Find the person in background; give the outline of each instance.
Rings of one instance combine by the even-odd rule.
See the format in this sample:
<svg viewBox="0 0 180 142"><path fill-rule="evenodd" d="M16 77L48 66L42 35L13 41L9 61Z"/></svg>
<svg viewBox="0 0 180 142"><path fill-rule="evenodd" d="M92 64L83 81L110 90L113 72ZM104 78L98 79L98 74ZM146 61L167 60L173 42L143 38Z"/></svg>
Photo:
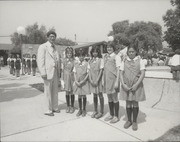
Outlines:
<svg viewBox="0 0 180 142"><path fill-rule="evenodd" d="M23 54L22 61L22 75L26 74L26 54Z"/></svg>
<svg viewBox="0 0 180 142"><path fill-rule="evenodd" d="M38 49L37 58L37 63L39 70L41 76L44 82L44 91L46 103L46 110L44 114L50 116L54 116L54 113L60 113L60 111L58 107L58 85L60 77L61 72L60 71L61 67L60 62L60 56L56 48L55 41L55 40L57 36L55 32L54 31L50 31L48 32L47 33L47 38L49 40L45 43L40 45Z"/></svg>
<svg viewBox="0 0 180 142"><path fill-rule="evenodd" d="M28 75L32 74L31 73L31 59L30 54L27 54L26 57L26 66Z"/></svg>
<svg viewBox="0 0 180 142"><path fill-rule="evenodd" d="M11 56L10 63L10 75L11 73L14 77L15 73L15 55L12 54Z"/></svg>
<svg viewBox="0 0 180 142"><path fill-rule="evenodd" d="M36 55L34 54L33 53L31 61L32 69L32 75L35 76L36 74L37 64Z"/></svg>
<svg viewBox="0 0 180 142"><path fill-rule="evenodd" d="M178 80L180 79L180 49L176 49L175 51L175 55L173 55L171 59L169 61L169 66L171 67L171 71L173 75L173 79Z"/></svg>
<svg viewBox="0 0 180 142"><path fill-rule="evenodd" d="M104 93L106 93L107 94L109 107L110 115L105 118L105 121L110 121L110 123L115 123L119 121L119 102L118 98L119 86L119 68L121 63L121 59L120 56L119 56L114 53L115 49L115 45L112 40L107 43L107 51L108 53L104 55L104 74L103 81L104 81L103 85L104 89Z"/></svg>
<svg viewBox="0 0 180 142"><path fill-rule="evenodd" d="M1 66L4 67L4 60L3 56L0 56L1 60Z"/></svg>
<svg viewBox="0 0 180 142"><path fill-rule="evenodd" d="M92 48L90 52L92 58L91 59L89 62L90 67L89 74L90 88L90 92L93 93L94 110L94 113L90 117L98 119L103 116L104 110L104 99L103 94L102 77L104 65L102 58L101 51L100 53L100 48L97 47L99 46L96 46ZM100 104L100 111L98 114L98 98L99 96Z"/></svg>
<svg viewBox="0 0 180 142"><path fill-rule="evenodd" d="M138 102L140 101L144 101L146 99L142 80L143 81L145 74L145 67L144 63L138 54L137 47L133 44L131 44L128 48L127 54L128 56L122 63L120 67L120 77L121 83L120 100L125 100L126 102L126 111L128 120L126 122L124 126L125 129L129 128L132 124L132 129L135 130L139 129L138 128L137 122L137 118L139 110L139 106ZM133 122L131 117L132 116L133 113Z"/></svg>
<svg viewBox="0 0 180 142"><path fill-rule="evenodd" d="M10 53L7 59L7 64L10 69L10 63L11 55Z"/></svg>
<svg viewBox="0 0 180 142"><path fill-rule="evenodd" d="M89 75L88 74L89 70L89 66L88 62L86 62L84 58L85 58L85 53L82 48L81 50L80 48L79 53L79 59L78 63L75 63L74 69L73 69L75 81L74 82L73 89L73 93L76 95L78 95L78 99L79 109L78 113L76 115L77 117L81 115L84 117L85 115L86 117L86 107L87 99L86 95L89 95L90 93L89 83L88 79ZM82 106L83 104L83 108Z"/></svg>
<svg viewBox="0 0 180 142"><path fill-rule="evenodd" d="M74 54L73 54L74 52L72 47L67 47L65 50L65 58L62 64L62 79L63 83L62 83L64 87L63 87L66 92L66 100L67 106L66 113L74 113L75 109L74 107L75 95L73 94L73 90L74 76L73 72L74 64Z"/></svg>
<svg viewBox="0 0 180 142"><path fill-rule="evenodd" d="M20 73L21 65L21 60L19 54L17 54L16 57L15 61L15 65L16 77L20 77Z"/></svg>

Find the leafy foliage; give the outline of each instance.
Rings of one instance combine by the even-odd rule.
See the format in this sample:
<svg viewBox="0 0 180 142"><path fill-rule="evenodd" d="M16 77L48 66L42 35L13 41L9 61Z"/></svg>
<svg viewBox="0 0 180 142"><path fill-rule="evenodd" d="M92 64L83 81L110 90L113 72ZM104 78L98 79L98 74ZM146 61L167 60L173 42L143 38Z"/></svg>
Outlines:
<svg viewBox="0 0 180 142"><path fill-rule="evenodd" d="M36 23L32 24L34 25L30 25L25 28L26 32L26 35L21 35L16 32L11 35L11 39L12 43L16 46L14 47L20 47L22 43L23 44L41 44L47 41L46 33L47 33L46 27L43 25L40 26ZM76 44L76 43L68 39L64 38L57 38L56 40L56 44L60 45L71 46ZM56 31L55 30L55 28L53 27L48 30Z"/></svg>
<svg viewBox="0 0 180 142"><path fill-rule="evenodd" d="M167 42L173 50L175 50L179 48L180 48L180 1L178 0L171 0L171 5L175 7L173 11L172 9L167 10L166 14L163 17L164 23L165 21L165 26L167 27L167 31L165 31L165 33L164 40L167 41Z"/></svg>
<svg viewBox="0 0 180 142"><path fill-rule="evenodd" d="M154 52L158 51L162 49L162 42L161 38L162 34L162 29L160 25L156 23L152 22L146 22L148 23L141 21L137 21L133 23L129 23L129 21L127 20L123 20L125 21L115 22L112 26L113 31L109 31L111 32L107 35L113 35L114 37L114 42L117 44L121 44L127 46L131 43L139 44L138 45L138 47L140 51L147 50L145 51L149 51L149 50Z"/></svg>

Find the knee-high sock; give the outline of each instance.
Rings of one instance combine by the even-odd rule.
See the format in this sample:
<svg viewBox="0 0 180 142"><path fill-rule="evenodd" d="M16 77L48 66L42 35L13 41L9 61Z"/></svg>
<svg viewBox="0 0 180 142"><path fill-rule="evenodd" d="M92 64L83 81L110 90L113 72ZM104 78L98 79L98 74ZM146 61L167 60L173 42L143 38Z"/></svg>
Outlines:
<svg viewBox="0 0 180 142"><path fill-rule="evenodd" d="M103 115L104 111L104 98L100 98L100 111Z"/></svg>
<svg viewBox="0 0 180 142"><path fill-rule="evenodd" d="M113 102L109 102L109 108L111 117L112 116L114 116L114 103Z"/></svg>
<svg viewBox="0 0 180 142"><path fill-rule="evenodd" d="M86 110L86 99L87 101L86 97L84 98L83 99L83 110Z"/></svg>
<svg viewBox="0 0 180 142"><path fill-rule="evenodd" d="M94 111L97 112L98 100L97 96L93 98L94 104Z"/></svg>
<svg viewBox="0 0 180 142"><path fill-rule="evenodd" d="M132 107L128 108L127 106L126 109L128 121L132 122L131 115L132 117Z"/></svg>
<svg viewBox="0 0 180 142"><path fill-rule="evenodd" d="M70 96L68 95L66 95L66 101L68 108L70 105Z"/></svg>
<svg viewBox="0 0 180 142"><path fill-rule="evenodd" d="M81 111L82 109L82 98L78 98L79 108Z"/></svg>
<svg viewBox="0 0 180 142"><path fill-rule="evenodd" d="M75 95L71 95L71 106L74 107L74 105Z"/></svg>
<svg viewBox="0 0 180 142"><path fill-rule="evenodd" d="M119 102L118 102L114 103L115 116L118 117L119 117Z"/></svg>
<svg viewBox="0 0 180 142"><path fill-rule="evenodd" d="M133 122L137 122L137 118L139 110L139 107L133 107Z"/></svg>

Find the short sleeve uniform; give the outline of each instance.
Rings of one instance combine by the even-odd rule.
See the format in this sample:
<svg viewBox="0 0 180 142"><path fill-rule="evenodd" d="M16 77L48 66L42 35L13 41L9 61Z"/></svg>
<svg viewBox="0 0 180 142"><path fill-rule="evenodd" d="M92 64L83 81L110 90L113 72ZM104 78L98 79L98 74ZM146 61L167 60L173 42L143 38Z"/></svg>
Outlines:
<svg viewBox="0 0 180 142"><path fill-rule="evenodd" d="M102 59L98 58L94 58L90 60L89 63L90 68L89 73L91 76L91 80L94 82L97 80L100 72L100 70L104 68L104 64ZM102 82L102 77L101 77L98 83L98 85L99 86L95 87L90 84L90 89L91 93L95 93L97 94L103 91Z"/></svg>
<svg viewBox="0 0 180 142"><path fill-rule="evenodd" d="M74 64L74 60L73 59L71 60L65 58L65 60L64 60L62 65L63 73L64 86L64 90L67 91L72 92L73 90L74 76L73 72Z"/></svg>
<svg viewBox="0 0 180 142"><path fill-rule="evenodd" d="M119 56L114 53L111 54L109 55L110 54L106 54L104 57L104 72L103 77L104 81L103 79L104 83L103 82L104 89L104 93L108 94L112 94L118 91L114 89L117 76L117 68L119 68L121 63L121 59L120 56Z"/></svg>
<svg viewBox="0 0 180 142"><path fill-rule="evenodd" d="M15 64L16 70L20 70L21 68L21 60L22 59L18 58L15 60Z"/></svg>
<svg viewBox="0 0 180 142"><path fill-rule="evenodd" d="M78 62L79 63L75 63L73 71L75 75L78 82L83 81L81 80L85 80L84 79L88 73L89 69L89 65L88 62L84 61L82 63ZM90 94L90 88L88 78L87 81L83 82L85 83L80 87L77 86L75 82L73 85L73 93L76 95L86 95Z"/></svg>
<svg viewBox="0 0 180 142"><path fill-rule="evenodd" d="M120 71L121 69L123 72L123 80L125 84L129 87L132 87L138 80L140 76L141 72L141 70L145 70L145 66L143 60L141 60L139 56L137 56L132 60L127 57L124 61L120 67ZM138 87L136 91L134 92L125 91L123 87L121 87L120 96L120 100L137 101L144 101L146 99L145 94L143 82L141 82Z"/></svg>

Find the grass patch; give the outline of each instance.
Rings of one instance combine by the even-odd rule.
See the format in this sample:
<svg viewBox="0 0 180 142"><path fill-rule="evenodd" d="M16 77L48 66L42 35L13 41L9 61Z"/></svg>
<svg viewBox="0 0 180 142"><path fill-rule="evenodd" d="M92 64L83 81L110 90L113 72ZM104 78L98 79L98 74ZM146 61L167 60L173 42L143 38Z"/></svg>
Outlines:
<svg viewBox="0 0 180 142"><path fill-rule="evenodd" d="M173 128L167 131L165 134L158 138L152 141L149 142L158 141L180 141L180 125L179 125L177 126L176 126Z"/></svg>
<svg viewBox="0 0 180 142"><path fill-rule="evenodd" d="M34 84L30 84L30 86L42 92L44 92L44 83L38 83ZM61 84L59 82L58 87L58 92L62 92L63 90L61 88Z"/></svg>

